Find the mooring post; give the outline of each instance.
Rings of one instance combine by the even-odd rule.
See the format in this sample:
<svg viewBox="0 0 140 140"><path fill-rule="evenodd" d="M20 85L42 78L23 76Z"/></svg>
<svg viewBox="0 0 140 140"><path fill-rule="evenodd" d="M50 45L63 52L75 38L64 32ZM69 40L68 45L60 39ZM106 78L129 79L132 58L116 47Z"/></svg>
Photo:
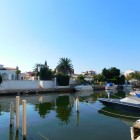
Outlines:
<svg viewBox="0 0 140 140"><path fill-rule="evenodd" d="M16 133L18 133L19 127L19 109L20 97L18 96L16 96Z"/></svg>
<svg viewBox="0 0 140 140"><path fill-rule="evenodd" d="M132 127L130 127L131 139L131 140L135 140L134 137L134 128Z"/></svg>
<svg viewBox="0 0 140 140"><path fill-rule="evenodd" d="M76 101L76 110L78 114L79 112L79 100L77 96Z"/></svg>
<svg viewBox="0 0 140 140"><path fill-rule="evenodd" d="M10 107L10 126L13 126L14 122L14 106L13 102L11 102Z"/></svg>
<svg viewBox="0 0 140 140"><path fill-rule="evenodd" d="M23 117L22 126L22 130L23 140L27 139L26 138L26 100L24 100L22 101L23 109Z"/></svg>

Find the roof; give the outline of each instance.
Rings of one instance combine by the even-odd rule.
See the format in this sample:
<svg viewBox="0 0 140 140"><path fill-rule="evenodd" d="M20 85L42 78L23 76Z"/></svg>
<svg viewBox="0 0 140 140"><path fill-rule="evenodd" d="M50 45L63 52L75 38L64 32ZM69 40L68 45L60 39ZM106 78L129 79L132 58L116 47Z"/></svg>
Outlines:
<svg viewBox="0 0 140 140"><path fill-rule="evenodd" d="M6 67L3 68L6 70L16 70L16 68Z"/></svg>

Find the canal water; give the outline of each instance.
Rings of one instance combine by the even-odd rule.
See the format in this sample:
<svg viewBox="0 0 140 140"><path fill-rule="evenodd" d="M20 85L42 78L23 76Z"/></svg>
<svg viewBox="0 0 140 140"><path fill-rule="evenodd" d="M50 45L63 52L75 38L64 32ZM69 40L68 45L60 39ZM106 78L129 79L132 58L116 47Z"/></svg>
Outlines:
<svg viewBox="0 0 140 140"><path fill-rule="evenodd" d="M108 98L109 96L113 98L124 98L128 93L121 91L115 91L110 92L102 91L93 91L89 92L63 93L46 93L30 95L24 95L20 96L20 123L19 132L20 133L16 134L16 129L15 122L12 128L9 127L9 121L10 117L9 108L11 102L15 103L15 96L1 96L0 99L0 140L22 140L22 100L27 100L27 140L130 140L130 128L133 124L140 116L136 116L136 114L124 112L120 112L120 111L108 108L103 105L98 100L98 98L103 97ZM80 110L78 114L76 111L75 100L78 95L80 102Z"/></svg>

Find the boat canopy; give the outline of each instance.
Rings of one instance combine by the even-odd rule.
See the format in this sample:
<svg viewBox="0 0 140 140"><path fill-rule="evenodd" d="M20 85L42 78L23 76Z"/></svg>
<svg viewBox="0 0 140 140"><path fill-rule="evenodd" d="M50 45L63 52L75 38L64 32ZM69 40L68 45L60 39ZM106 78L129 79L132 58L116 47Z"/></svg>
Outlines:
<svg viewBox="0 0 140 140"><path fill-rule="evenodd" d="M109 86L113 86L113 83L108 83L105 85Z"/></svg>

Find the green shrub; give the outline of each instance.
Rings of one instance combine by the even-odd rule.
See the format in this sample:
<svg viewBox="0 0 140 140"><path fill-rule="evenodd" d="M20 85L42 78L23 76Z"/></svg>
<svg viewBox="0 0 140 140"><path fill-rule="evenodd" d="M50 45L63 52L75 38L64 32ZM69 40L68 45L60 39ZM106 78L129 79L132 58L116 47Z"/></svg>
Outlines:
<svg viewBox="0 0 140 140"><path fill-rule="evenodd" d="M59 74L56 75L57 81L57 85L62 86L68 86L69 85L69 81L70 77L67 75L59 73Z"/></svg>

